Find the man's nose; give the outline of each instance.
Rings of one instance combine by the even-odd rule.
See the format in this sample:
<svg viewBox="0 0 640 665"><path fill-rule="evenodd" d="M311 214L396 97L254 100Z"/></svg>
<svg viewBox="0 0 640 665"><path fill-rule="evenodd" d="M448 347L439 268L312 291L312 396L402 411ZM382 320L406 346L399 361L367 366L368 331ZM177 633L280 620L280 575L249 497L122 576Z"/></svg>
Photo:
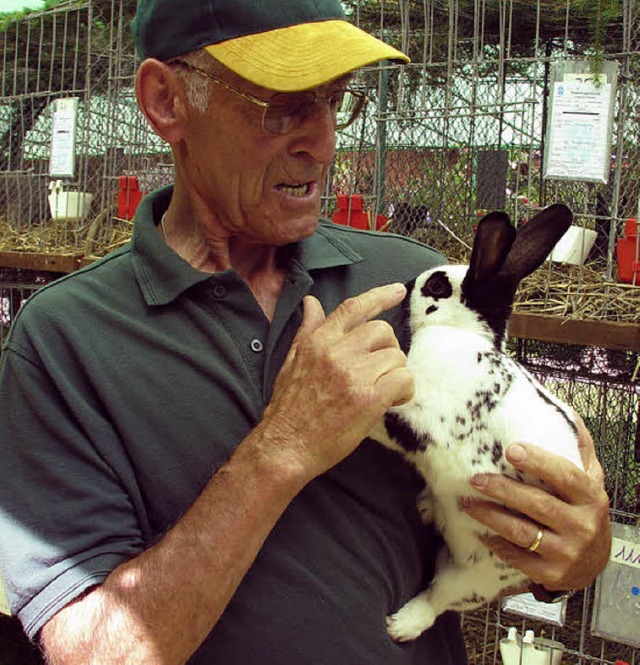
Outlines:
<svg viewBox="0 0 640 665"><path fill-rule="evenodd" d="M307 153L316 161L322 163L328 163L333 159L336 143L335 114L329 99L317 97L314 104L301 126L296 131L297 136L294 144L294 151Z"/></svg>

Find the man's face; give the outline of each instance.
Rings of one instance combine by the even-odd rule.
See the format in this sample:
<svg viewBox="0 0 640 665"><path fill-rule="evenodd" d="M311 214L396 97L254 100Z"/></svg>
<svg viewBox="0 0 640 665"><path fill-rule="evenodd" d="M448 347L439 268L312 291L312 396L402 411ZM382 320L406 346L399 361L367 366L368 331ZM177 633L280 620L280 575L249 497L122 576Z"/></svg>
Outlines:
<svg viewBox="0 0 640 665"><path fill-rule="evenodd" d="M198 197L212 213L217 229L211 231L270 245L280 246L310 235L315 231L320 210L322 193L328 168L335 152L335 132L331 114L326 104L315 104L310 114L300 126L286 135L268 134L262 127L263 108L216 83L212 83L211 101L206 113L192 112L188 134L184 143L185 185L194 189ZM257 87L227 72L219 77L243 91L267 101L273 92ZM316 90L322 96L344 85L344 79Z"/></svg>

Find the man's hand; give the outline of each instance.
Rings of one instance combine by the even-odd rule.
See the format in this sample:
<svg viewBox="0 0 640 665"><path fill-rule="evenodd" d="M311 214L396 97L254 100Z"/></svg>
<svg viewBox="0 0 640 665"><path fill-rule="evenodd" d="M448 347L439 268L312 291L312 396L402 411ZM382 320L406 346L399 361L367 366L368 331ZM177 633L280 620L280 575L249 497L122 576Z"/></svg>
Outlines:
<svg viewBox="0 0 640 665"><path fill-rule="evenodd" d="M604 488L604 474L596 456L593 441L581 418L577 417L580 450L585 470L581 470L567 460L531 445L517 444L510 446L506 452L507 459L520 471L540 478L552 488L554 493L519 483L501 475L485 474L472 478L472 486L487 497L487 501L465 500L462 505L467 513L499 535L482 537L487 547L504 561L521 570L534 581L550 591L583 588L592 582L605 565L609 557L611 540L608 498ZM527 550L536 541L538 529L542 529L542 539L534 553ZM501 502L505 507L498 506L494 501Z"/></svg>
<svg viewBox="0 0 640 665"><path fill-rule="evenodd" d="M269 453L279 461L298 468L310 479L332 467L355 449L388 407L408 401L413 395L413 378L406 366L406 358L389 323L373 319L381 313L399 304L407 292L400 283L376 288L345 301L326 319L320 302L312 296L305 298L303 321L277 379L272 399L259 426L272 445Z"/></svg>

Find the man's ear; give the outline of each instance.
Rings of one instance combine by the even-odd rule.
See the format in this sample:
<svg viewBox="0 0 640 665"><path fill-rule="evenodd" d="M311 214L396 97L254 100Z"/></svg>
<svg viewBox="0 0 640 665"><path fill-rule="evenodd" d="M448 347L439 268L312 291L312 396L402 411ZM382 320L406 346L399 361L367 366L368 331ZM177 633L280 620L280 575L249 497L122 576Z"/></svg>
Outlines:
<svg viewBox="0 0 640 665"><path fill-rule="evenodd" d="M135 81L135 87L138 105L153 129L158 135L170 144L175 144L182 138L186 119L186 106L183 86L173 70L167 64L155 59L146 59L141 64L138 70Z"/></svg>

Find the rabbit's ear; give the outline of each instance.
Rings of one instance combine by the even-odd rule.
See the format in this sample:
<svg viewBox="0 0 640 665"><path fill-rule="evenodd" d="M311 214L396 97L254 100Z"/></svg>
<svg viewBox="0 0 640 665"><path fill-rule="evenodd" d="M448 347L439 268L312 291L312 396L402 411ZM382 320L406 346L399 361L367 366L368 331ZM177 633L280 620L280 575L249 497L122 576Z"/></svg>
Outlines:
<svg viewBox="0 0 640 665"><path fill-rule="evenodd" d="M473 247L469 268L461 287L463 300L469 308L478 312L496 334L496 339L502 340L517 288L521 279L535 270L544 260L571 224L572 214L566 206L556 204L545 209L521 227L518 232L512 227L508 216L501 212L489 213L479 224Z"/></svg>
<svg viewBox="0 0 640 665"><path fill-rule="evenodd" d="M561 204L555 204L546 208L520 227L517 233L516 238L500 272L501 277L517 285L521 279L530 274L542 264L556 244L568 229L571 224L573 216L569 208Z"/></svg>
<svg viewBox="0 0 640 665"><path fill-rule="evenodd" d="M479 222L473 246L468 273L465 281L469 284L470 282L481 283L497 274L502 267L511 249L516 237L516 230L511 224L509 216L503 212L496 211L488 214Z"/></svg>

